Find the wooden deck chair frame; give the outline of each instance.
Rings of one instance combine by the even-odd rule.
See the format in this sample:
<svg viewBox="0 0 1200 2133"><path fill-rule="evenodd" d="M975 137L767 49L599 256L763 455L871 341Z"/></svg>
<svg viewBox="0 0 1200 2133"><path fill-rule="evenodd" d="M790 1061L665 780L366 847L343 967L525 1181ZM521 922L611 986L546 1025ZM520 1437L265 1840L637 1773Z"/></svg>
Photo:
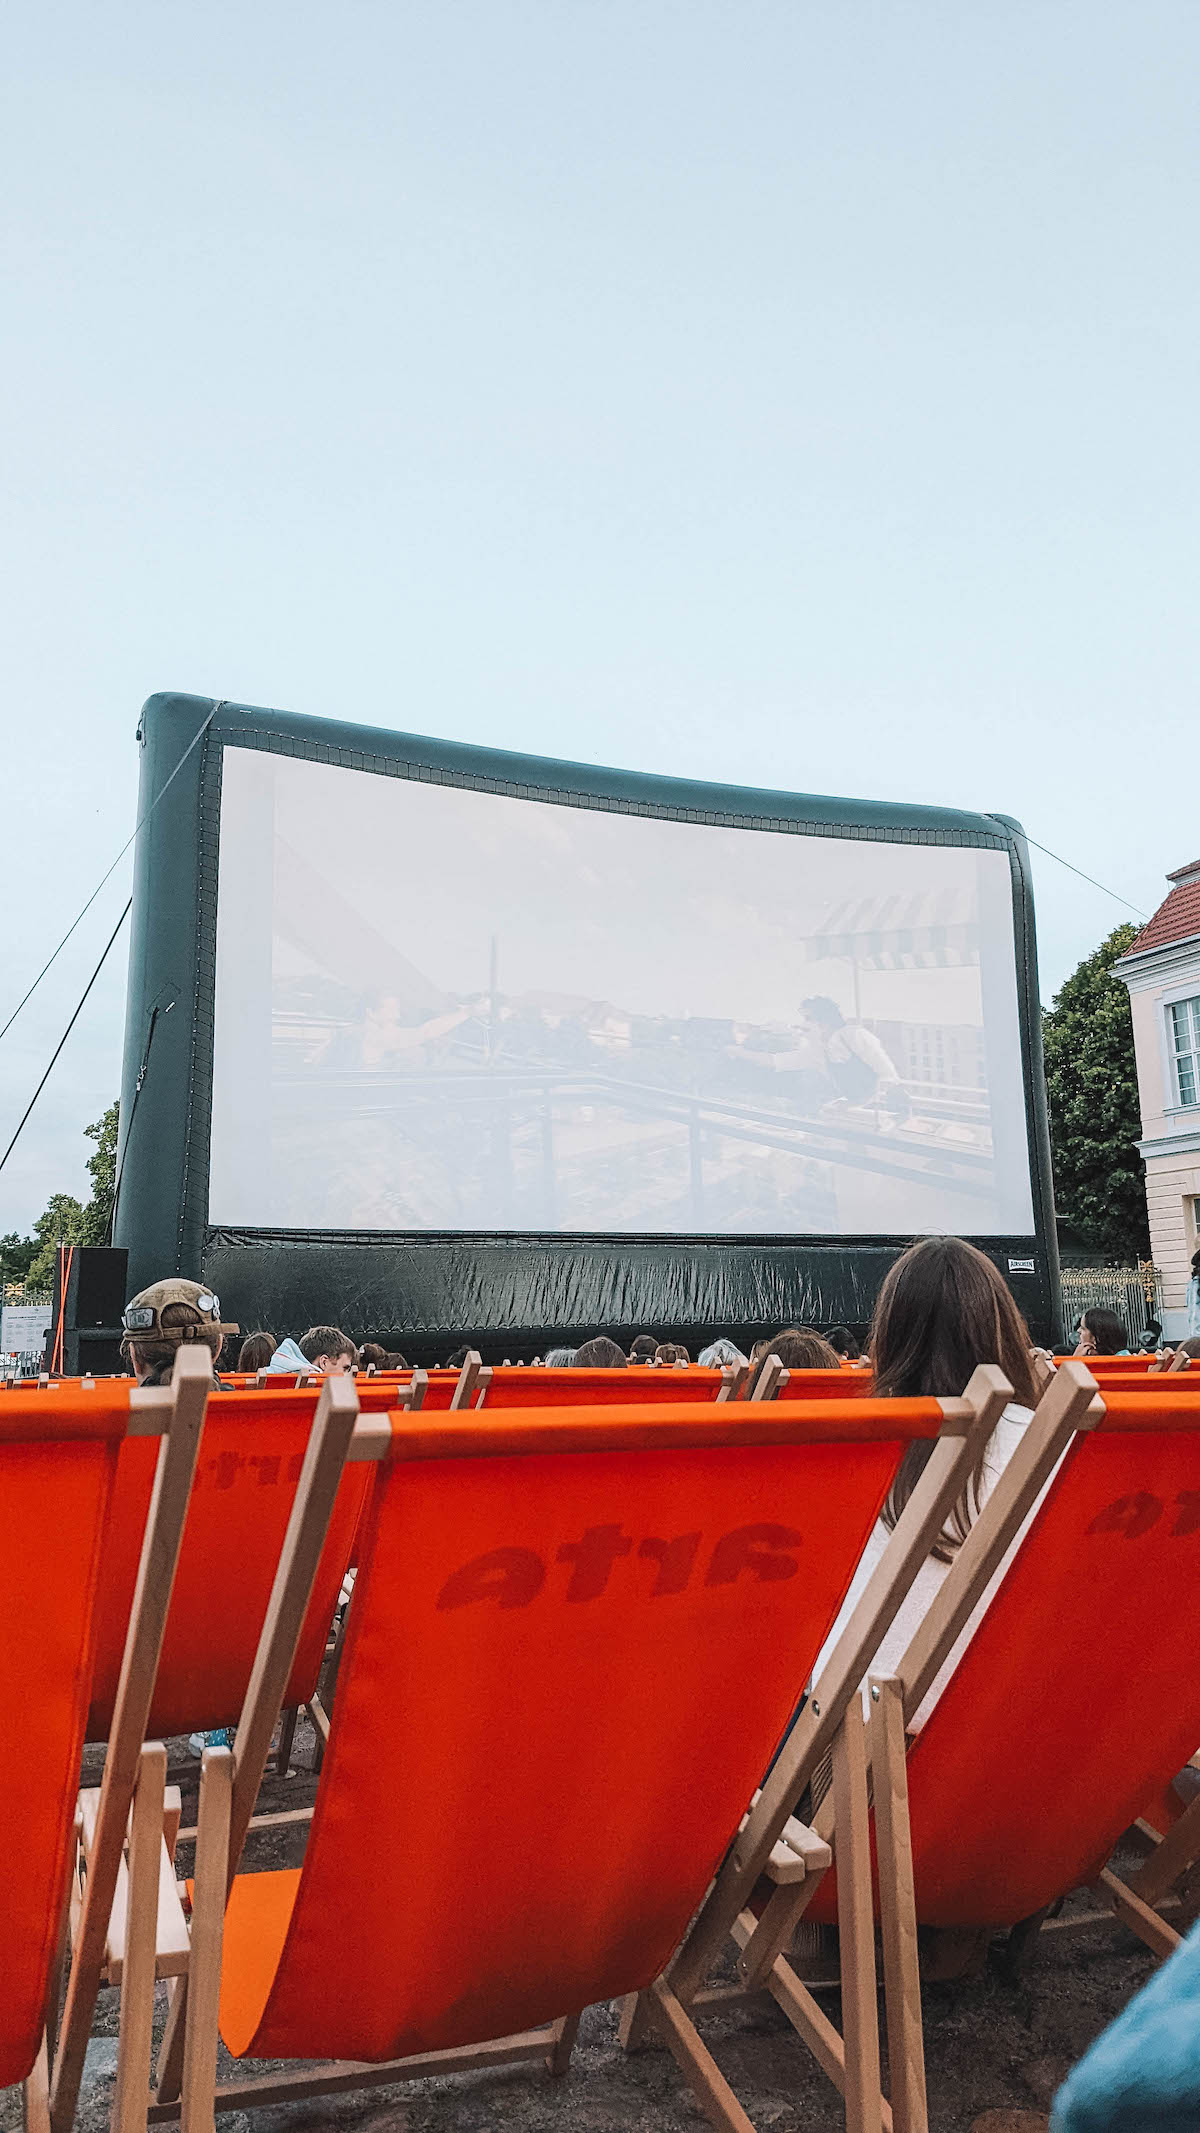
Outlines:
<svg viewBox="0 0 1200 2133"><path fill-rule="evenodd" d="M893 1685L871 1682L870 1758L859 1691L878 1646L954 1502L980 1442L990 1435L1012 1392L997 1368L977 1369L966 1392L976 1426L960 1443L942 1438L895 1529L891 1541L674 1962L650 1991L625 2003L620 2041L633 2050L655 2031L671 2050L712 2123L726 2133L752 2133L752 2126L696 2031L694 2016L709 2008L730 2009L767 1990L843 2095L852 2133L924 2133L927 2123L915 1913L913 1906L900 1700ZM836 1853L843 2033L834 2026L784 1957L792 1935ZM1039 1452L1030 1500L1094 1400L1094 1384L1060 1372L1045 1393L1025 1436ZM881 2095L868 1783L873 1770L881 1884L888 1890L881 1921L891 2105ZM820 1762L832 1750L832 1785L807 1828L795 1821L795 1806ZM705 1987L705 1978L731 1937L738 1951L736 1985ZM998 1557L988 1553L962 1617L964 1621ZM800 1856L802 1871L780 1870L779 1845ZM750 1906L757 1884L772 1889L760 1912ZM923 1695L936 1666L919 1677Z"/></svg>
<svg viewBox="0 0 1200 2133"><path fill-rule="evenodd" d="M464 1359L450 1402L450 1410L455 1411L470 1407L479 1408L483 1406L492 1376L491 1367L483 1365L479 1351L470 1350Z"/></svg>
<svg viewBox="0 0 1200 2133"><path fill-rule="evenodd" d="M56 2003L67 1952L66 1909L59 1972L52 1982L46 2053L35 2070L36 2092L26 2096L27 2122L67 2133L73 2121L93 2013L105 1963L114 1901L122 1876L127 1824L137 1873L136 1892L128 1909L130 1937L126 1958L116 2100L123 2111L144 2080L139 2063L149 2064L149 2022L134 2017L139 1953L147 1904L147 1849L156 1885L164 1816L165 1750L158 1745L144 1763L143 1743L212 1380L208 1350L180 1348L170 1389L140 1388L131 1391L129 1433L162 1436L102 1781L92 1813L87 1868L70 1950L70 1976L60 2022ZM81 1815L75 1825L82 1838Z"/></svg>
<svg viewBox="0 0 1200 2133"><path fill-rule="evenodd" d="M150 2056L155 1982L165 1977L175 1995L184 1990L192 1946L173 1866L180 1819L178 1791L164 1786L167 1759L161 1742L140 1747L130 1816L128 1867L117 1844L112 1900L103 1933L99 1971L93 1961L84 1981L90 1988L87 2028L101 1980L121 1986L121 2032L112 2122L115 2133L136 2133L145 2126L150 2092ZM277 1603L282 1571L277 1572L271 1607L290 1625L288 1610L302 1584L303 1598L294 1625L281 1683L286 1683L359 1404L351 1381L341 1377L325 1380L316 1407L297 1492L301 1515L293 1507L283 1551L292 1568L284 1602ZM78 1971L86 1905L99 1920L105 1888L95 1880L104 1791L82 1794L77 1825L79 1849L72 1984ZM73 2031L65 2018L50 2123L55 2133L71 2124L87 2037L82 2003ZM363 1421L358 1456L379 1456L391 1436L383 1415ZM155 1680L152 1671L137 1717L143 1729ZM171 1565L172 1579L181 1544L187 1502L185 1495ZM158 1635L160 1647L171 1595L165 1589ZM105 1771L112 1765L118 1725L116 1713ZM131 1738L134 1730L132 1714L125 1719Z"/></svg>
<svg viewBox="0 0 1200 2133"><path fill-rule="evenodd" d="M175 1977L157 2068L158 2094L175 2097L174 2111L190 2129L212 2125L211 2108L203 2103L216 2071L197 2062L197 2040L207 2034L213 1993L219 1986L223 1901L216 1907L208 1895L211 1859L228 1855L232 1841L240 1851L247 1829L303 1818L296 1815L254 1817L253 1810L310 1598L344 1463L382 1458L390 1445L391 1429L386 1413L360 1416L354 1382L344 1375L325 1379L295 1495L242 1716L232 1750L206 1749L202 1758L196 1868L202 1887L189 1934L176 1891L170 1943L159 1945L160 1973ZM149 2062L147 2057L138 2124L144 2126L149 2102ZM181 1930L186 1944L182 1962L170 1959ZM194 1991L197 2009L188 2043L189 1997Z"/></svg>
<svg viewBox="0 0 1200 2133"><path fill-rule="evenodd" d="M814 1698L776 1763L699 1916L704 1938L688 1937L694 1979L660 1980L635 2002L670 2043L711 2121L719 2127L745 2133L752 2125L700 2041L681 1997L696 1998L712 1955L744 1918L759 1875L773 1863L780 1885L789 1890L807 1875L819 1881L831 1858L830 1848L793 1821L790 1810L819 1758L832 1747L843 1856L865 1856L867 1812L865 1744L856 1688L1011 1391L998 1370L977 1371L963 1399L942 1401L943 1427L884 1561L839 1644L828 1674L827 1700ZM565 2072L578 2021L576 2016L510 2038L378 2064L338 2064L215 2086L216 2033L213 2013L219 1980L210 1978L196 1996L197 2040L193 2049L177 2045L169 2068L160 2057L160 2088L150 2115L153 2122L183 2115L178 2080L185 2052L198 2074L191 2124L208 2126L212 2109L240 2108L492 2065L541 2059L555 2072ZM879 2049L874 2003L873 1948L869 1932L850 1971L856 1988L850 2022L857 2025L848 2051L811 2037L818 2061L846 2087L851 2127L883 2126L888 2113L879 2091ZM229 1889L248 1821L232 1826L221 1883ZM244 1727L265 1733L248 1704ZM221 1821L220 1792L213 1788L214 1818ZM253 1799L253 1772L246 1770L247 1796ZM203 1825L197 1842L211 1858ZM202 2049L198 2035L202 2020L209 2035ZM862 1881L848 1873L848 1889Z"/></svg>
<svg viewBox="0 0 1200 2133"><path fill-rule="evenodd" d="M888 1714L876 1732L872 1758L877 1797L902 1795L904 1827L907 1831L906 1759L909 1724L1075 1433L1093 1428L1103 1419L1104 1386L1079 1359L1071 1359L1055 1373L1058 1385L1070 1381L1074 1391L1068 1402L1047 1394L954 1562L948 1576L894 1676L872 1682L872 1695ZM1105 1864L1092 1885L1103 1906L1063 1920L1039 1915L1014 1930L1020 1952L1026 1952L1039 1933L1079 1935L1115 1919L1132 1930L1160 1960L1168 1956L1182 1938L1158 1907L1177 1879L1200 1859L1200 1803L1191 1803L1127 1882ZM885 1878L891 1882L890 1902L897 1882L912 1890L912 1865L903 1843L880 1868L880 1900L883 1907ZM881 1758L875 1766L875 1743Z"/></svg>
<svg viewBox="0 0 1200 2133"><path fill-rule="evenodd" d="M308 1716L314 1736L309 1768L313 1774L319 1774L330 1731L330 1722L326 1705L330 1683L336 1679L336 1668L347 1624L350 1602L348 1598L336 1613L326 1645L317 1689L306 1705L286 1707L280 1714L278 1736L272 1760L276 1775L286 1777L291 1767L296 1728L301 1714ZM416 1413L422 1408L428 1385L428 1374L422 1367L413 1370L409 1382L396 1387L395 1410Z"/></svg>

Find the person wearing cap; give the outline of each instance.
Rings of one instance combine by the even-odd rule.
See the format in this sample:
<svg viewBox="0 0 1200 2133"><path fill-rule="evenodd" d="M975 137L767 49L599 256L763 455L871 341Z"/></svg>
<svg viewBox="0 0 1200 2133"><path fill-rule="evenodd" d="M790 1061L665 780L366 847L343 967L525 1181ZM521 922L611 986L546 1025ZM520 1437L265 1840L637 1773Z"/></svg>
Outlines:
<svg viewBox="0 0 1200 2133"><path fill-rule="evenodd" d="M161 1386L170 1384L176 1355L185 1343L200 1342L207 1346L214 1362L213 1381L220 1385L214 1366L226 1336L239 1330L237 1326L222 1323L218 1296L204 1285L181 1277L172 1277L148 1286L128 1303L123 1314L122 1353L141 1386Z"/></svg>

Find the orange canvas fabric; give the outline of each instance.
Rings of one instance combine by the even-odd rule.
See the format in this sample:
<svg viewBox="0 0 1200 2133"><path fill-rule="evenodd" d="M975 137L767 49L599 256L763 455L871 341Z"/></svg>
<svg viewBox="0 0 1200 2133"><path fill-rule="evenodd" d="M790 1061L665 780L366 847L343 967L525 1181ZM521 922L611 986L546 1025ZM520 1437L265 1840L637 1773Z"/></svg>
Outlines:
<svg viewBox="0 0 1200 2133"><path fill-rule="evenodd" d="M316 1389L278 1392L264 1388L211 1394L149 1721L150 1735L165 1736L236 1723L245 1694L319 1393ZM101 1577L98 1644L87 1738L105 1739L109 1729L158 1452L155 1440L131 1438L121 1448L111 1526ZM289 1706L307 1701L315 1691L326 1638L373 1470L367 1464L353 1464L343 1474L286 1695ZM389 1406L395 1394L379 1395L378 1406Z"/></svg>
<svg viewBox="0 0 1200 2133"><path fill-rule="evenodd" d="M776 1395L777 1401L788 1402L826 1398L838 1400L873 1397L873 1375L870 1371L844 1367L840 1369L802 1369L792 1371Z"/></svg>
<svg viewBox="0 0 1200 2133"><path fill-rule="evenodd" d="M698 1368L559 1369L494 1367L481 1412L513 1407L671 1405L717 1399L723 1384L722 1372ZM870 1373L797 1370L777 1397L794 1401L821 1398L842 1399L871 1391ZM457 1373L430 1373L423 1408L436 1412L448 1409L458 1380ZM358 1381L361 1389L375 1380Z"/></svg>
<svg viewBox="0 0 1200 2133"><path fill-rule="evenodd" d="M1007 1926L1030 1916L1096 1871L1122 1832L1180 1769L1200 1739L1200 1683L1195 1664L1195 1607L1200 1571L1200 1406L1156 1391L1106 1395L1107 1418L1097 1430L1076 1438L1009 1571L953 1676L908 1754L908 1778L918 1919L928 1925ZM811 1915L834 1916L834 1892L823 1885Z"/></svg>
<svg viewBox="0 0 1200 2133"><path fill-rule="evenodd" d="M495 1366L484 1395L484 1412L515 1405L533 1407L628 1405L645 1402L667 1405L715 1399L722 1386L721 1372L690 1367L686 1370L648 1369L548 1369L541 1367ZM458 1372L430 1372L423 1406L438 1412L448 1408L458 1383Z"/></svg>
<svg viewBox="0 0 1200 2133"><path fill-rule="evenodd" d="M297 1883L267 1875L239 1878L228 1916L221 2000L222 2032L236 2054L376 2059L505 2035L653 1980L678 1942L782 1733L841 1600L909 1435L933 1436L942 1420L936 1402L847 1403L789 1407L614 1408L401 1418L364 1522L358 1580L307 1858Z"/></svg>
<svg viewBox="0 0 1200 2133"><path fill-rule="evenodd" d="M0 2088L24 2080L33 2065L43 2027L47 1987L63 1903L93 1653L94 1608L100 1559L130 1387L120 1384L90 1391L12 1393L0 1405L0 1702L5 1714L6 1748L0 1760Z"/></svg>

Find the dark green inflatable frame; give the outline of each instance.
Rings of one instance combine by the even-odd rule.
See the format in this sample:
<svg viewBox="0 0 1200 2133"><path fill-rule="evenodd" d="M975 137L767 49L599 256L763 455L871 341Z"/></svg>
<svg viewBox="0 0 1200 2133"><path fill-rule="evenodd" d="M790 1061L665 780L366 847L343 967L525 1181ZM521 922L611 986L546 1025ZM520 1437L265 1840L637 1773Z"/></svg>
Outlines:
<svg viewBox="0 0 1200 2133"><path fill-rule="evenodd" d="M649 1329L693 1338L718 1330L768 1329L790 1322L863 1324L885 1270L908 1239L899 1236L745 1238L278 1231L210 1228L207 1211L220 797L224 750L233 745L427 782L683 820L829 836L1005 850L1010 862L1034 1229L1032 1234L974 1239L996 1260L1039 1336L1058 1336L1060 1305L1028 851L1020 826L1007 817L724 787L524 756L188 695L158 694L145 704L137 734L142 752L114 1242L129 1248L131 1288L176 1271L212 1282L229 1318L284 1334L321 1321L397 1342L425 1360L453 1337L474 1337L489 1354L529 1354L547 1336Z"/></svg>

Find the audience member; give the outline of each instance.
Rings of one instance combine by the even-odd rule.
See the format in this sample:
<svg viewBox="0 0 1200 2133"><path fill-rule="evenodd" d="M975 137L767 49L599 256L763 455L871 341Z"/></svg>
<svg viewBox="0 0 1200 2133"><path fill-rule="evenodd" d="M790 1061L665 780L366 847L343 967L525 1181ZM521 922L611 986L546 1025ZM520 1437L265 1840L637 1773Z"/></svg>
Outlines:
<svg viewBox="0 0 1200 2133"><path fill-rule="evenodd" d="M756 1342L750 1354L750 1380L746 1391L752 1393L761 1373L762 1366L770 1355L775 1354L786 1369L836 1369L840 1367L840 1357L823 1337L813 1329L791 1327Z"/></svg>
<svg viewBox="0 0 1200 2133"><path fill-rule="evenodd" d="M1156 1353L1163 1345L1163 1329L1161 1323L1153 1318L1148 1318L1147 1322L1139 1341L1139 1352L1144 1353Z"/></svg>
<svg viewBox="0 0 1200 2133"><path fill-rule="evenodd" d="M142 1290L127 1304L122 1317L123 1334L120 1351L140 1385L150 1387L170 1385L177 1352L184 1344L199 1343L207 1347L213 1366L213 1383L220 1385L214 1366L226 1336L238 1333L238 1326L222 1324L218 1297L204 1285L178 1277L170 1277Z"/></svg>
<svg viewBox="0 0 1200 2133"><path fill-rule="evenodd" d="M859 1360L862 1352L860 1344L852 1332L846 1326L838 1325L831 1329L826 1336L829 1345L842 1359Z"/></svg>
<svg viewBox="0 0 1200 2133"><path fill-rule="evenodd" d="M1080 1320L1075 1354L1081 1357L1090 1355L1113 1356L1130 1354L1129 1338L1125 1325L1115 1313L1104 1307L1091 1307L1084 1312Z"/></svg>
<svg viewBox="0 0 1200 2133"><path fill-rule="evenodd" d="M718 1337L701 1350L698 1357L698 1363L701 1367L718 1369L735 1368L746 1363L748 1359L730 1338Z"/></svg>
<svg viewBox="0 0 1200 2133"><path fill-rule="evenodd" d="M573 1366L584 1368L627 1368L627 1358L617 1343L608 1337L601 1335L584 1342L577 1350L573 1359Z"/></svg>
<svg viewBox="0 0 1200 2133"><path fill-rule="evenodd" d="M357 1350L353 1341L338 1328L324 1326L311 1328L299 1340L285 1339L275 1351L267 1367L271 1374L297 1374L314 1373L320 1375L353 1373L357 1359Z"/></svg>
<svg viewBox="0 0 1200 2133"><path fill-rule="evenodd" d="M575 1362L577 1351L574 1347L559 1345L547 1350L544 1360L544 1366L548 1368L562 1368L571 1367Z"/></svg>
<svg viewBox="0 0 1200 2133"><path fill-rule="evenodd" d="M952 1560L1021 1440L1036 1399L1028 1331L1012 1295L992 1261L970 1244L955 1238L934 1236L914 1244L894 1263L878 1295L870 1338L877 1398L954 1396L961 1394L978 1364L997 1363L1015 1390L929 1557L922 1566L882 1643L871 1671L883 1675L894 1672L944 1580ZM909 1445L814 1673L815 1680L885 1552L886 1545L930 1456L931 1441ZM987 1605L1000 1570L912 1722L914 1727L923 1724Z"/></svg>
<svg viewBox="0 0 1200 2133"><path fill-rule="evenodd" d="M359 1348L358 1355L359 1368L378 1371L388 1367L388 1353L381 1343L374 1342L366 1342Z"/></svg>
<svg viewBox="0 0 1200 2133"><path fill-rule="evenodd" d="M445 1367L449 1369L461 1369L471 1351L469 1345L464 1343L455 1349L448 1357Z"/></svg>
<svg viewBox="0 0 1200 2133"><path fill-rule="evenodd" d="M242 1373L253 1373L268 1368L277 1345L275 1336L269 1332L257 1331L243 1340L237 1356L236 1369Z"/></svg>
<svg viewBox="0 0 1200 2133"><path fill-rule="evenodd" d="M687 1367L690 1363L690 1355L686 1346L680 1343L665 1342L658 1345L655 1351L654 1361L661 1367Z"/></svg>
<svg viewBox="0 0 1200 2133"><path fill-rule="evenodd" d="M628 1356L629 1365L646 1365L654 1362L658 1345L655 1335L642 1334L635 1337L631 1344Z"/></svg>

